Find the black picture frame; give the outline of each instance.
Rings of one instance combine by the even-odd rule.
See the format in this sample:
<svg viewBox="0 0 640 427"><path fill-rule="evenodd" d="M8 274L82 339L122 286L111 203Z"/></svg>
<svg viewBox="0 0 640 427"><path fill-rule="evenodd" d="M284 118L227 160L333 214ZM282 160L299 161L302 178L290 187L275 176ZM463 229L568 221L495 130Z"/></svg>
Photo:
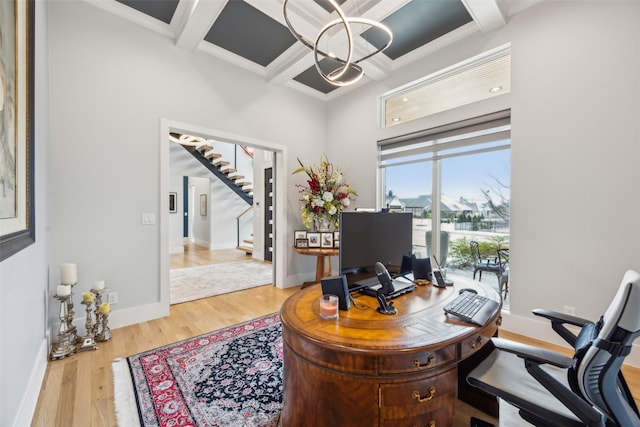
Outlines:
<svg viewBox="0 0 640 427"><path fill-rule="evenodd" d="M305 239L296 239L296 241L295 243L297 248L307 248L308 246L308 241L305 237Z"/></svg>
<svg viewBox="0 0 640 427"><path fill-rule="evenodd" d="M320 234L319 232L308 232L307 235L308 243L308 247L313 248L317 248L321 247Z"/></svg>
<svg viewBox="0 0 640 427"><path fill-rule="evenodd" d="M321 247L324 248L333 248L334 242L333 235L334 237L333 232L322 232L321 235Z"/></svg>
<svg viewBox="0 0 640 427"><path fill-rule="evenodd" d="M24 43L16 43L17 49L14 53L14 58L3 58L7 60L14 59L16 64L15 79L23 74L24 80L18 78L16 83L23 81L23 85L15 84L15 95L17 109L13 111L17 118L16 122L20 127L16 129L14 140L15 144L14 153L25 153L20 156L16 156L19 162L25 162L21 165L14 163L17 171L24 171L16 175L14 191L16 195L24 191L24 209L19 205L14 219L18 226L7 226L3 222L0 232L0 262L24 249L35 242L35 177L34 168L35 164L34 133L34 63L35 39L34 35L35 13L35 0L28 0L24 2L12 2L17 9L8 19L13 21L14 34Z"/></svg>

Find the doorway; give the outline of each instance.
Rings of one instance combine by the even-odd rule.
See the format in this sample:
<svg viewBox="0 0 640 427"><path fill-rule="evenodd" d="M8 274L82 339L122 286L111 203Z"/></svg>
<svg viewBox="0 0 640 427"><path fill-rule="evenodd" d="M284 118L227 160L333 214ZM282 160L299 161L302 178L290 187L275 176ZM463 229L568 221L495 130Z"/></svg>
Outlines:
<svg viewBox="0 0 640 427"><path fill-rule="evenodd" d="M170 143L168 136L170 132L191 133L195 134L202 138L209 138L253 148L258 152L263 151L268 162L268 166L254 176L260 176L260 182L256 179L254 188L262 188L261 194L266 190L264 170L268 169L272 170L272 190L269 195L273 200L271 210L267 205L265 195L255 199L254 205L260 205L256 212L262 212L256 222L260 222L261 233L254 233L254 237L259 236L260 243L256 241L254 247L261 248L262 252L271 247L268 253L272 260L272 282L275 286L284 287L284 275L286 260L284 256L279 258L278 253L284 253L285 246L277 238L278 229L286 230L286 218L284 206L286 182L286 174L284 170L286 155L284 147L269 142L253 140L226 134L213 130L205 130L196 127L163 120L161 125L163 147L161 159L162 183L161 200L169 191L171 166L170 162L171 156L168 148ZM160 217L163 225L161 235L161 253L168 254L173 248L169 240L169 232L168 228L170 221L169 214L163 211ZM162 301L169 301L169 263L164 260L161 277ZM268 232L264 231L266 212L269 212L269 220L272 229ZM194 208L188 209L185 215L198 215L198 205ZM273 240L271 245L266 245L268 237ZM180 223L187 222L184 218L180 218ZM269 259L265 252L263 259ZM181 176L181 188L184 183Z"/></svg>

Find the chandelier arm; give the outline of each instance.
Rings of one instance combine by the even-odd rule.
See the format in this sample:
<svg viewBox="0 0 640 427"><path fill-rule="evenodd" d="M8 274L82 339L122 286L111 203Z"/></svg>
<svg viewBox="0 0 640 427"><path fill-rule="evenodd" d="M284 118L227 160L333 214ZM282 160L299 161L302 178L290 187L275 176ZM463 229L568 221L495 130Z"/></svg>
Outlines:
<svg viewBox="0 0 640 427"><path fill-rule="evenodd" d="M287 10L287 5L290 0L283 0L283 15L287 26L290 31L294 37L306 47L315 52L315 46L311 41L307 39L295 30L288 17ZM326 0L329 2L335 7L338 14L346 19L346 17L342 11L335 2L334 0ZM324 57L332 57L332 55L318 48L317 52ZM348 26L345 22L345 29L349 32ZM342 59L341 62L345 62Z"/></svg>
<svg viewBox="0 0 640 427"><path fill-rule="evenodd" d="M348 19L346 16L344 20L337 19L332 21L325 25L317 35L314 46L314 62L317 70L325 79L331 82L339 80L348 70L352 62L351 61L353 54L353 42L351 29L348 23ZM339 69L334 70L329 75L323 72L320 67L318 58L317 49L320 40L327 31L335 26L339 25L342 22L347 34L348 44L348 51L347 60L338 62L343 62L343 66ZM343 17L343 14L339 15ZM336 58L334 55L332 58Z"/></svg>

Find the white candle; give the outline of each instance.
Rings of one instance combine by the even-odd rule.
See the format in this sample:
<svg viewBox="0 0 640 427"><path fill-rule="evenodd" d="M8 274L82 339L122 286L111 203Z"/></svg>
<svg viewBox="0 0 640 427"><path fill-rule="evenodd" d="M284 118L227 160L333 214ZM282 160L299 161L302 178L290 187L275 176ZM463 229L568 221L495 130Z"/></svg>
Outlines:
<svg viewBox="0 0 640 427"><path fill-rule="evenodd" d="M60 296L67 296L71 294L71 287L70 285L66 285L62 284L64 285L58 285L57 288L57 295Z"/></svg>
<svg viewBox="0 0 640 427"><path fill-rule="evenodd" d="M94 284L93 289L96 290L103 290L105 287L105 282L103 281L95 281Z"/></svg>
<svg viewBox="0 0 640 427"><path fill-rule="evenodd" d="M65 285L77 284L77 275L76 264L70 263L61 264L61 284Z"/></svg>

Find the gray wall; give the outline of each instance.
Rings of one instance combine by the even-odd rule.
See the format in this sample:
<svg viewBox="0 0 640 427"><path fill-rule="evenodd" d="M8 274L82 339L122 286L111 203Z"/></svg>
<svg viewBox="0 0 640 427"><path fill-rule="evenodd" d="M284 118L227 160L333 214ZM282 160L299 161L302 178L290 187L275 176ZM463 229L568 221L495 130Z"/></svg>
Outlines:
<svg viewBox="0 0 640 427"><path fill-rule="evenodd" d="M503 328L548 340L555 339L546 323L534 320L529 310L540 306L562 311L564 305L575 307L577 315L594 319L602 313L612 298L626 269L640 270L638 244L640 233L638 185L640 174L637 164L640 157L640 129L637 117L640 104L640 2L543 2L512 18L507 27L489 34L462 41L418 63L396 72L383 84L368 86L357 93L332 101L328 113L328 153L332 159L339 159L358 193L360 205L374 205L376 200L376 140L507 107L512 110L511 189L511 315L505 315ZM385 130L376 129L376 99L381 93L508 42L512 42L512 93L486 101ZM637 349L629 360L640 365Z"/></svg>

